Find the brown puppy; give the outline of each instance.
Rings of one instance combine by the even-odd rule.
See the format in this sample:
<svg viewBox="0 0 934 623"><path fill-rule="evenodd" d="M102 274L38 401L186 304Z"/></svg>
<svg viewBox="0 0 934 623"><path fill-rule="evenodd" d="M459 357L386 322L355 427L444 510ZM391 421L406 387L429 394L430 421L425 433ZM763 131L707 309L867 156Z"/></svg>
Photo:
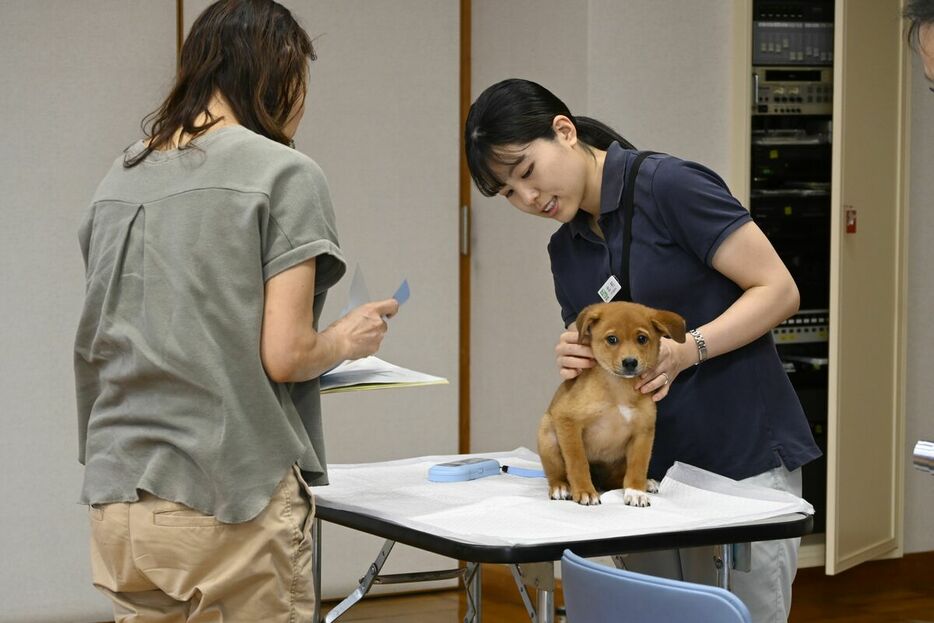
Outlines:
<svg viewBox="0 0 934 623"><path fill-rule="evenodd" d="M624 488L624 504L636 506L649 506L647 472L655 433L656 406L651 394L644 394L633 388L641 373L656 366L661 336L683 343L686 339L685 319L675 313L626 302L614 302L587 306L576 320L580 344L589 345L598 365L584 370L576 378L563 381L541 421L538 437L538 449L549 485L551 499L572 499L580 504L591 505L600 503L594 480L604 490Z"/></svg>

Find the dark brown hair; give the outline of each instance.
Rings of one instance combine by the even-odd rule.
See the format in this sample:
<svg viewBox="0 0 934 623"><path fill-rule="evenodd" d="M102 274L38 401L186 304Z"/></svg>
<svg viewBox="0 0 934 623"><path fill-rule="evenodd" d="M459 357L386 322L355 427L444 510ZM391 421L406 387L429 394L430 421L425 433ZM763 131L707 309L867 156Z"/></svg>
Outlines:
<svg viewBox="0 0 934 623"><path fill-rule="evenodd" d="M178 128L191 137L201 135L221 120L207 113L214 92L218 92L225 97L240 125L280 143L292 144L283 130L297 104L305 97L308 62L316 58L311 40L287 9L272 0L220 0L210 6L198 17L182 47L174 86L161 106L143 119L142 128L149 140L145 149L123 162L127 168L137 165L153 151L170 143ZM201 114L207 114L207 121L199 125L194 122Z"/></svg>

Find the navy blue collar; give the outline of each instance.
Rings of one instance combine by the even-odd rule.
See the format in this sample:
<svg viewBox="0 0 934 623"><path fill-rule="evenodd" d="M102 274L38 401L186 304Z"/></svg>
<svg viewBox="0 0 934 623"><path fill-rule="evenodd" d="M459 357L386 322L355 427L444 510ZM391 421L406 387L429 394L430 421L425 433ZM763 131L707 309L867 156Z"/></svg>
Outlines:
<svg viewBox="0 0 934 623"><path fill-rule="evenodd" d="M602 175L601 186L600 211L601 217L619 209L625 180L625 169L629 160L630 150L623 149L618 142L613 142L607 149ZM569 224L573 236L585 236L591 231L589 223L590 214L579 209L574 218Z"/></svg>

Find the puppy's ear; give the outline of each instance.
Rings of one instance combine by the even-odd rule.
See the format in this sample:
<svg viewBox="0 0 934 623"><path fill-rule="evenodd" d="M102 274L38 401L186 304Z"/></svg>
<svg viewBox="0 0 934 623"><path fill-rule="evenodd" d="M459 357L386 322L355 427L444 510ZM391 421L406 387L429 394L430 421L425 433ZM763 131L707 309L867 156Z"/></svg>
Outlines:
<svg viewBox="0 0 934 623"><path fill-rule="evenodd" d="M579 336L579 344L584 345L590 345L592 336L591 331L592 325L600 319L598 304L594 304L587 307L582 310L577 317L576 324Z"/></svg>
<svg viewBox="0 0 934 623"><path fill-rule="evenodd" d="M686 338L686 322L681 316L673 312L662 310L656 310L652 320L653 326L664 336L672 339L679 343L684 343Z"/></svg>

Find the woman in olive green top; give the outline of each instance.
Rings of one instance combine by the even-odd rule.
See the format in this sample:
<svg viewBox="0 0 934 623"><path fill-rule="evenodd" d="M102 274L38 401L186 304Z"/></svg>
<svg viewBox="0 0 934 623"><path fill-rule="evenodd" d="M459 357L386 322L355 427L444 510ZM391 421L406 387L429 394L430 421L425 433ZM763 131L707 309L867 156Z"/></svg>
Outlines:
<svg viewBox="0 0 934 623"><path fill-rule="evenodd" d="M308 63L315 58L310 39L285 8L269 0L223 0L210 6L196 21L184 45L174 89L149 120L147 139L128 148L101 182L78 235L86 266L86 299L76 338L75 361L81 461L86 466L81 501L91 506L93 582L113 600L116 620L309 621L313 604L310 558L313 503L306 484L327 484L317 376L338 362L375 353L398 304L391 299L358 307L324 330L316 330L326 291L346 272L325 177L315 162L291 148L291 140L303 115Z"/></svg>

